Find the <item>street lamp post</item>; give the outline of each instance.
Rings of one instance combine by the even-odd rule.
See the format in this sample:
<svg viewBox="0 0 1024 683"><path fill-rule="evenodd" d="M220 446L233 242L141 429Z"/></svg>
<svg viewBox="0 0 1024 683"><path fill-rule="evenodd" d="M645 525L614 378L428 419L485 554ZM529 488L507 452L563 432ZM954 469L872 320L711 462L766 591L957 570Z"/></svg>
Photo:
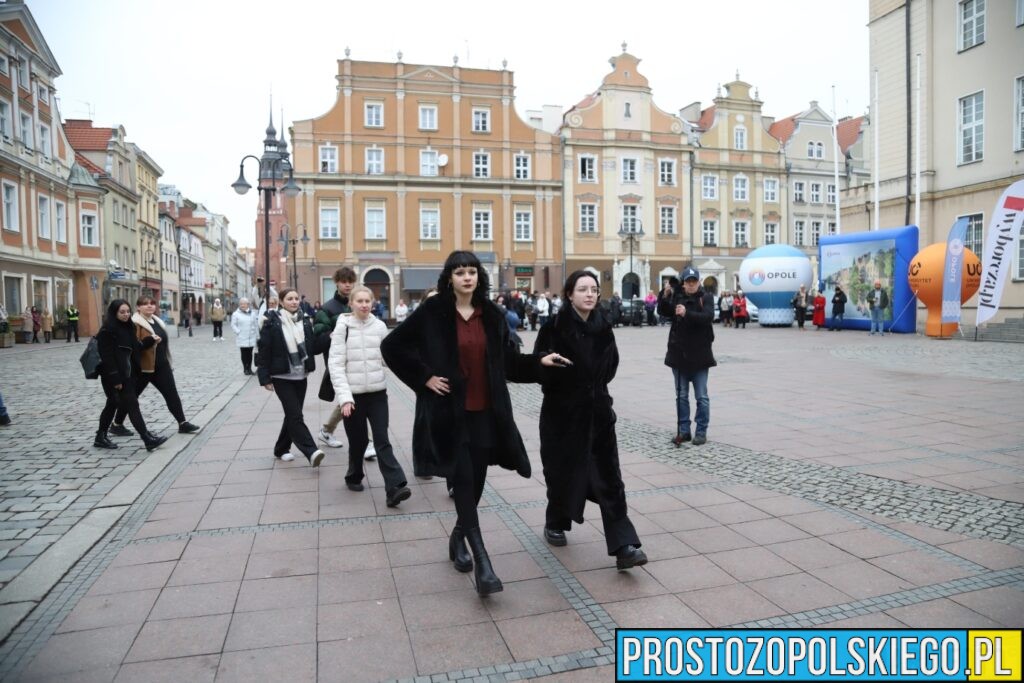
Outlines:
<svg viewBox="0 0 1024 683"><path fill-rule="evenodd" d="M147 281L147 285L150 279L148 273L150 266L155 266L156 264L155 253L151 250L147 249L144 253L144 264L145 278ZM151 287L147 286L148 295L156 297ZM162 272L161 274L161 290L162 288Z"/></svg>
<svg viewBox="0 0 1024 683"><path fill-rule="evenodd" d="M641 219L634 217L623 219L618 234L620 237L629 241L629 254L630 274L634 274L633 261L634 240L642 238L644 234Z"/></svg>
<svg viewBox="0 0 1024 683"><path fill-rule="evenodd" d="M287 259L288 245L291 244L292 268L292 275L290 279L290 285L297 290L299 289L298 284L298 275L296 255L298 242L302 241L305 246L310 240L307 233L305 223L300 223L294 226L295 235L291 236L292 227L287 222L281 226L281 232L278 239L285 247L285 255ZM298 229L302 227L302 237L298 238Z"/></svg>
<svg viewBox="0 0 1024 683"><path fill-rule="evenodd" d="M253 155L244 155L240 162L240 173L238 179L232 184L232 188L240 195L245 195L252 186L246 180L244 174L244 162L248 159L256 160L260 164L261 172L258 178L258 189L264 193L263 202L264 226L264 278L265 296L269 295L270 279L270 208L273 196L277 191L276 183L278 179L277 170L280 165L286 166L288 171L288 180L282 188L285 195L290 198L297 196L302 190L294 181L292 164L285 158L274 159L269 165L270 174L269 183L264 182L263 163L259 158Z"/></svg>

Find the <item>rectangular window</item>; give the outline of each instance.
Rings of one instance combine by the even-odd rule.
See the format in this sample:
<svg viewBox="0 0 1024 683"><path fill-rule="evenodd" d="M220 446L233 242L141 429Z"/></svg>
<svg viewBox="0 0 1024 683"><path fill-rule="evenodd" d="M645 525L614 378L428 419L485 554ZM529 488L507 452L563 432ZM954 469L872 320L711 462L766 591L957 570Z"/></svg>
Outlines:
<svg viewBox="0 0 1024 683"><path fill-rule="evenodd" d="M637 160L632 158L624 158L622 161L622 183L633 183L637 182Z"/></svg>
<svg viewBox="0 0 1024 683"><path fill-rule="evenodd" d="M7 57L3 55L0 55L0 74L7 75L9 74L9 66Z"/></svg>
<svg viewBox="0 0 1024 683"><path fill-rule="evenodd" d="M52 156L51 151L51 146L50 129L45 125L39 125L39 149L43 156L48 159Z"/></svg>
<svg viewBox="0 0 1024 683"><path fill-rule="evenodd" d="M795 246L803 246L805 237L805 221L801 220L796 220L794 223L794 230L793 241Z"/></svg>
<svg viewBox="0 0 1024 683"><path fill-rule="evenodd" d="M717 246L717 239L718 220L702 220L702 238L704 246L708 246L710 247Z"/></svg>
<svg viewBox="0 0 1024 683"><path fill-rule="evenodd" d="M584 233L597 233L597 204L579 204L579 232Z"/></svg>
<svg viewBox="0 0 1024 683"><path fill-rule="evenodd" d="M386 223L385 206L383 201L367 201L365 207L365 236L367 240L382 240L386 239Z"/></svg>
<svg viewBox="0 0 1024 683"><path fill-rule="evenodd" d="M382 175L384 172L384 150L380 148L368 148L365 152L365 163L366 173L372 175Z"/></svg>
<svg viewBox="0 0 1024 683"><path fill-rule="evenodd" d="M810 201L813 203L821 203L821 183L810 183Z"/></svg>
<svg viewBox="0 0 1024 683"><path fill-rule="evenodd" d="M477 178L486 178L490 177L490 153L478 152L473 154L473 175Z"/></svg>
<svg viewBox="0 0 1024 683"><path fill-rule="evenodd" d="M420 176L438 176L438 152L434 150L420 150Z"/></svg>
<svg viewBox="0 0 1024 683"><path fill-rule="evenodd" d="M4 181L2 185L3 219L3 229L15 232L20 232L20 224L18 210L18 187L11 183Z"/></svg>
<svg viewBox="0 0 1024 683"><path fill-rule="evenodd" d="M661 159L659 162L659 184L663 186L676 186L676 175L675 171L676 165L675 160L669 159Z"/></svg>
<svg viewBox="0 0 1024 683"><path fill-rule="evenodd" d="M967 215L968 220L968 224L965 236L964 243L965 247L969 249L976 254L983 254L983 214Z"/></svg>
<svg viewBox="0 0 1024 683"><path fill-rule="evenodd" d="M745 221L733 221L733 243L735 247L745 248L749 246L749 222Z"/></svg>
<svg viewBox="0 0 1024 683"><path fill-rule="evenodd" d="M67 243L66 207L64 203L57 201L55 203L55 216L56 238L57 242L62 243Z"/></svg>
<svg viewBox="0 0 1024 683"><path fill-rule="evenodd" d="M1015 83L1016 90L1015 95L1015 115L1014 119L1015 131L1015 150L1024 150L1024 77L1018 77ZM1018 7L1024 7L1024 0L1020 0Z"/></svg>
<svg viewBox="0 0 1024 683"><path fill-rule="evenodd" d="M319 208L319 231L320 239L324 239L335 240L340 239L340 207L334 204L330 205L321 204Z"/></svg>
<svg viewBox="0 0 1024 683"><path fill-rule="evenodd" d="M320 173L337 173L337 162L338 158L337 153L337 148L332 146L322 146L319 148L320 162Z"/></svg>
<svg viewBox="0 0 1024 683"><path fill-rule="evenodd" d="M419 105L419 129L424 130L438 130L438 109L436 105Z"/></svg>
<svg viewBox="0 0 1024 683"><path fill-rule="evenodd" d="M765 245L776 244L778 239L778 223L772 222L766 222L764 226L764 241Z"/></svg>
<svg viewBox="0 0 1024 683"><path fill-rule="evenodd" d="M514 239L518 242L533 242L533 215L531 207L516 207L514 214Z"/></svg>
<svg viewBox="0 0 1024 683"><path fill-rule="evenodd" d="M640 226L639 219L639 207L635 204L626 204L622 206L622 220L621 229L622 231L634 233L639 231Z"/></svg>
<svg viewBox="0 0 1024 683"><path fill-rule="evenodd" d="M807 142L807 158L814 158L815 154L815 148L816 146L814 142Z"/></svg>
<svg viewBox="0 0 1024 683"><path fill-rule="evenodd" d="M21 127L22 141L25 146L29 148L33 148L33 126L31 116L23 113L21 116Z"/></svg>
<svg viewBox="0 0 1024 683"><path fill-rule="evenodd" d="M1015 25L1018 27L1024 26L1024 0L1016 0L1016 18ZM5 69L3 72L6 73Z"/></svg>
<svg viewBox="0 0 1024 683"><path fill-rule="evenodd" d="M661 206L660 211L659 233L666 235L672 235L676 234L676 207L672 206Z"/></svg>
<svg viewBox="0 0 1024 683"><path fill-rule="evenodd" d="M39 85L37 89L37 93L38 99L41 103L48 105L49 103L49 96L48 89L43 85Z"/></svg>
<svg viewBox="0 0 1024 683"><path fill-rule="evenodd" d="M121 264L121 252L120 245L115 244L114 254L114 258L116 265L117 263L120 268Z"/></svg>
<svg viewBox="0 0 1024 683"><path fill-rule="evenodd" d="M736 201L748 201L748 179L744 176L735 176L733 180L733 199Z"/></svg>
<svg viewBox="0 0 1024 683"><path fill-rule="evenodd" d="M826 186L826 200L829 205L834 205L836 201L836 185L831 183Z"/></svg>
<svg viewBox="0 0 1024 683"><path fill-rule="evenodd" d="M0 135L5 139L10 139L12 136L11 109L10 104L6 101L0 100Z"/></svg>
<svg viewBox="0 0 1024 683"><path fill-rule="evenodd" d="M435 202L425 202L420 204L420 239L425 240L435 240L439 239L440 210L439 204Z"/></svg>
<svg viewBox="0 0 1024 683"><path fill-rule="evenodd" d="M811 246L818 246L820 241L822 225L822 221L811 221Z"/></svg>
<svg viewBox="0 0 1024 683"><path fill-rule="evenodd" d="M19 87L28 90L29 88L29 59L23 56L18 59L18 75Z"/></svg>
<svg viewBox="0 0 1024 683"><path fill-rule="evenodd" d="M718 180L717 176L711 175L704 175L701 182L702 192L702 199L712 200L716 200L718 196Z"/></svg>
<svg viewBox="0 0 1024 683"><path fill-rule="evenodd" d="M964 164L983 160L984 132L984 95L981 91L963 98L959 99L959 163Z"/></svg>
<svg viewBox="0 0 1024 683"><path fill-rule="evenodd" d="M490 110L483 108L474 108L472 111L472 131L476 133L487 133L491 131L490 118Z"/></svg>
<svg viewBox="0 0 1024 683"><path fill-rule="evenodd" d="M39 228L38 230L40 238L51 239L50 201L49 198L44 196L38 196L38 222Z"/></svg>
<svg viewBox="0 0 1024 683"><path fill-rule="evenodd" d="M364 105L364 127L382 128L384 124L383 121L383 102L366 102Z"/></svg>
<svg viewBox="0 0 1024 683"><path fill-rule="evenodd" d="M793 196L794 202L801 202L801 203L805 201L805 183L802 181L794 181Z"/></svg>
<svg viewBox="0 0 1024 683"><path fill-rule="evenodd" d="M736 126L734 129L734 147L738 150L745 150L747 146L746 142L747 138L747 132L745 126Z"/></svg>
<svg viewBox="0 0 1024 683"><path fill-rule="evenodd" d="M835 235L836 233L837 226L835 221L829 221L828 224L828 234L831 235Z"/></svg>
<svg viewBox="0 0 1024 683"><path fill-rule="evenodd" d="M531 178L531 160L529 155L523 154L517 154L514 158L514 177L518 180L526 180Z"/></svg>
<svg viewBox="0 0 1024 683"><path fill-rule="evenodd" d="M490 241L492 238L492 213L490 207L485 205L474 205L473 210L473 235L472 239L475 241Z"/></svg>
<svg viewBox="0 0 1024 683"><path fill-rule="evenodd" d="M774 178L766 178L763 183L764 191L764 202L778 202L778 180Z"/></svg>
<svg viewBox="0 0 1024 683"><path fill-rule="evenodd" d="M597 181L596 172L596 157L587 155L583 155L579 157L579 182L585 182L592 183Z"/></svg>
<svg viewBox="0 0 1024 683"><path fill-rule="evenodd" d="M985 0L961 0L959 8L959 44L958 49L962 51L984 42L985 38Z"/></svg>
<svg viewBox="0 0 1024 683"><path fill-rule="evenodd" d="M80 240L81 245L86 246L99 246L98 238L97 218L95 213L91 213L83 212L80 216L81 233Z"/></svg>

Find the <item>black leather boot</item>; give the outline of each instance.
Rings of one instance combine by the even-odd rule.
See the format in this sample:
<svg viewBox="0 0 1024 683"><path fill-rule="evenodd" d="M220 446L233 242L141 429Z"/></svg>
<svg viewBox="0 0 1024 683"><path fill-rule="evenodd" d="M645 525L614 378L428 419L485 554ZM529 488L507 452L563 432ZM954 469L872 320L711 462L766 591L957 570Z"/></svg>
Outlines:
<svg viewBox="0 0 1024 683"><path fill-rule="evenodd" d="M102 430L98 430L95 437L93 445L94 447L108 449L116 449L119 447L109 439L106 431Z"/></svg>
<svg viewBox="0 0 1024 683"><path fill-rule="evenodd" d="M473 560L466 546L465 537L460 527L457 524L453 529L450 537L449 546L449 556L457 571L465 573L471 571L473 567Z"/></svg>
<svg viewBox="0 0 1024 683"><path fill-rule="evenodd" d="M470 529L466 529L464 533L472 553L474 561L474 576L478 595L483 596L502 591L504 586L494 572L482 539L480 527Z"/></svg>
<svg viewBox="0 0 1024 683"><path fill-rule="evenodd" d="M155 449L165 442L168 437L155 435L148 431L146 431L142 436L146 450L151 451Z"/></svg>

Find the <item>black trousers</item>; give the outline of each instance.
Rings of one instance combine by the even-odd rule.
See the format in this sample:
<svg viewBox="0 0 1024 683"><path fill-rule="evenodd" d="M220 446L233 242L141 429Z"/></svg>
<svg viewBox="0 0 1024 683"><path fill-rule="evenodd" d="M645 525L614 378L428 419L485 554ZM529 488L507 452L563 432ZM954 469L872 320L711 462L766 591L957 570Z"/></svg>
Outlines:
<svg viewBox="0 0 1024 683"><path fill-rule="evenodd" d="M99 430L104 433L109 429L116 412L127 414L132 424L140 435L147 433L147 428L141 413L136 393L132 382L123 385L121 390L116 389L114 383L105 376L101 375L100 379L106 398L106 402L100 416L99 425Z"/></svg>
<svg viewBox="0 0 1024 683"><path fill-rule="evenodd" d="M364 476L363 459L369 441L367 427L368 422L372 434L373 442L377 455L377 463L385 481L385 489L388 494L399 488L407 485L405 473L396 458L388 437L389 410L386 390L354 395L354 407L351 415L343 422L349 445L349 466L344 480L348 483L360 483Z"/></svg>
<svg viewBox="0 0 1024 683"><path fill-rule="evenodd" d="M252 372L253 352L253 347L240 347L241 355L241 360L243 368L246 372Z"/></svg>
<svg viewBox="0 0 1024 683"><path fill-rule="evenodd" d="M797 323L799 328L804 328L806 317L806 309L802 307L795 308L795 315Z"/></svg>
<svg viewBox="0 0 1024 683"><path fill-rule="evenodd" d="M186 421L181 401L176 388L173 372L169 366L160 367L153 373L141 373L135 378L134 389L136 397L140 396L149 384L153 384L162 395L170 412L179 424ZM119 409L115 418L116 424L123 424L125 413Z"/></svg>
<svg viewBox="0 0 1024 683"><path fill-rule="evenodd" d="M642 546L634 526L626 513L625 493L620 481L615 485L611 482L604 480L592 459L587 469L588 482L587 499L598 504L601 514L608 555L614 555L618 549L626 545ZM548 489L549 504L546 510L546 527L557 530L568 531L571 527L571 520L560 515L550 504L552 490Z"/></svg>
<svg viewBox="0 0 1024 683"><path fill-rule="evenodd" d="M447 484L455 490L454 499L458 523L462 529L471 529L479 526L479 519L477 509L485 484L487 471L494 446L494 422L492 414L488 411L466 411L465 416L467 433L462 445L456 454L455 472Z"/></svg>
<svg viewBox="0 0 1024 683"><path fill-rule="evenodd" d="M213 321L213 334L214 338L223 338L223 321Z"/></svg>
<svg viewBox="0 0 1024 683"><path fill-rule="evenodd" d="M78 327L78 321L68 321L67 335L66 339L69 344L72 340L72 334L74 337L74 341L79 342Z"/></svg>
<svg viewBox="0 0 1024 683"><path fill-rule="evenodd" d="M313 437L304 422L303 411L303 405L307 388L307 380L287 380L271 378L274 390L284 410L284 417L280 433L274 447L274 456L280 456L288 452L293 444L308 458L317 450Z"/></svg>

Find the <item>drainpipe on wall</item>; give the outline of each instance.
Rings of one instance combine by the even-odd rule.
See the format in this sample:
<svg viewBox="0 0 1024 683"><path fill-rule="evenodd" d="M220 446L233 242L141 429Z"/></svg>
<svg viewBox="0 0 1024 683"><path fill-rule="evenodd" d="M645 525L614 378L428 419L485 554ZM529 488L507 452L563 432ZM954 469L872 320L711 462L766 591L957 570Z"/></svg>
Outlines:
<svg viewBox="0 0 1024 683"><path fill-rule="evenodd" d="M561 276L563 284L568 277L566 255L566 243L567 241L566 230L569 207L574 206L574 198L566 196L565 170L566 148L566 142L564 134L560 134L560 138L562 165L561 171L562 175L563 214L562 231L562 271Z"/></svg>
<svg viewBox="0 0 1024 683"><path fill-rule="evenodd" d="M910 225L911 178L912 132L912 90L911 67L911 0L905 0L905 89L906 111L906 166L905 213L904 225Z"/></svg>
<svg viewBox="0 0 1024 683"><path fill-rule="evenodd" d="M695 209L694 190L695 154L692 149L688 152L689 156L689 176L690 194L689 198L690 202L690 226L689 260L691 267L694 261L695 217L694 213Z"/></svg>

